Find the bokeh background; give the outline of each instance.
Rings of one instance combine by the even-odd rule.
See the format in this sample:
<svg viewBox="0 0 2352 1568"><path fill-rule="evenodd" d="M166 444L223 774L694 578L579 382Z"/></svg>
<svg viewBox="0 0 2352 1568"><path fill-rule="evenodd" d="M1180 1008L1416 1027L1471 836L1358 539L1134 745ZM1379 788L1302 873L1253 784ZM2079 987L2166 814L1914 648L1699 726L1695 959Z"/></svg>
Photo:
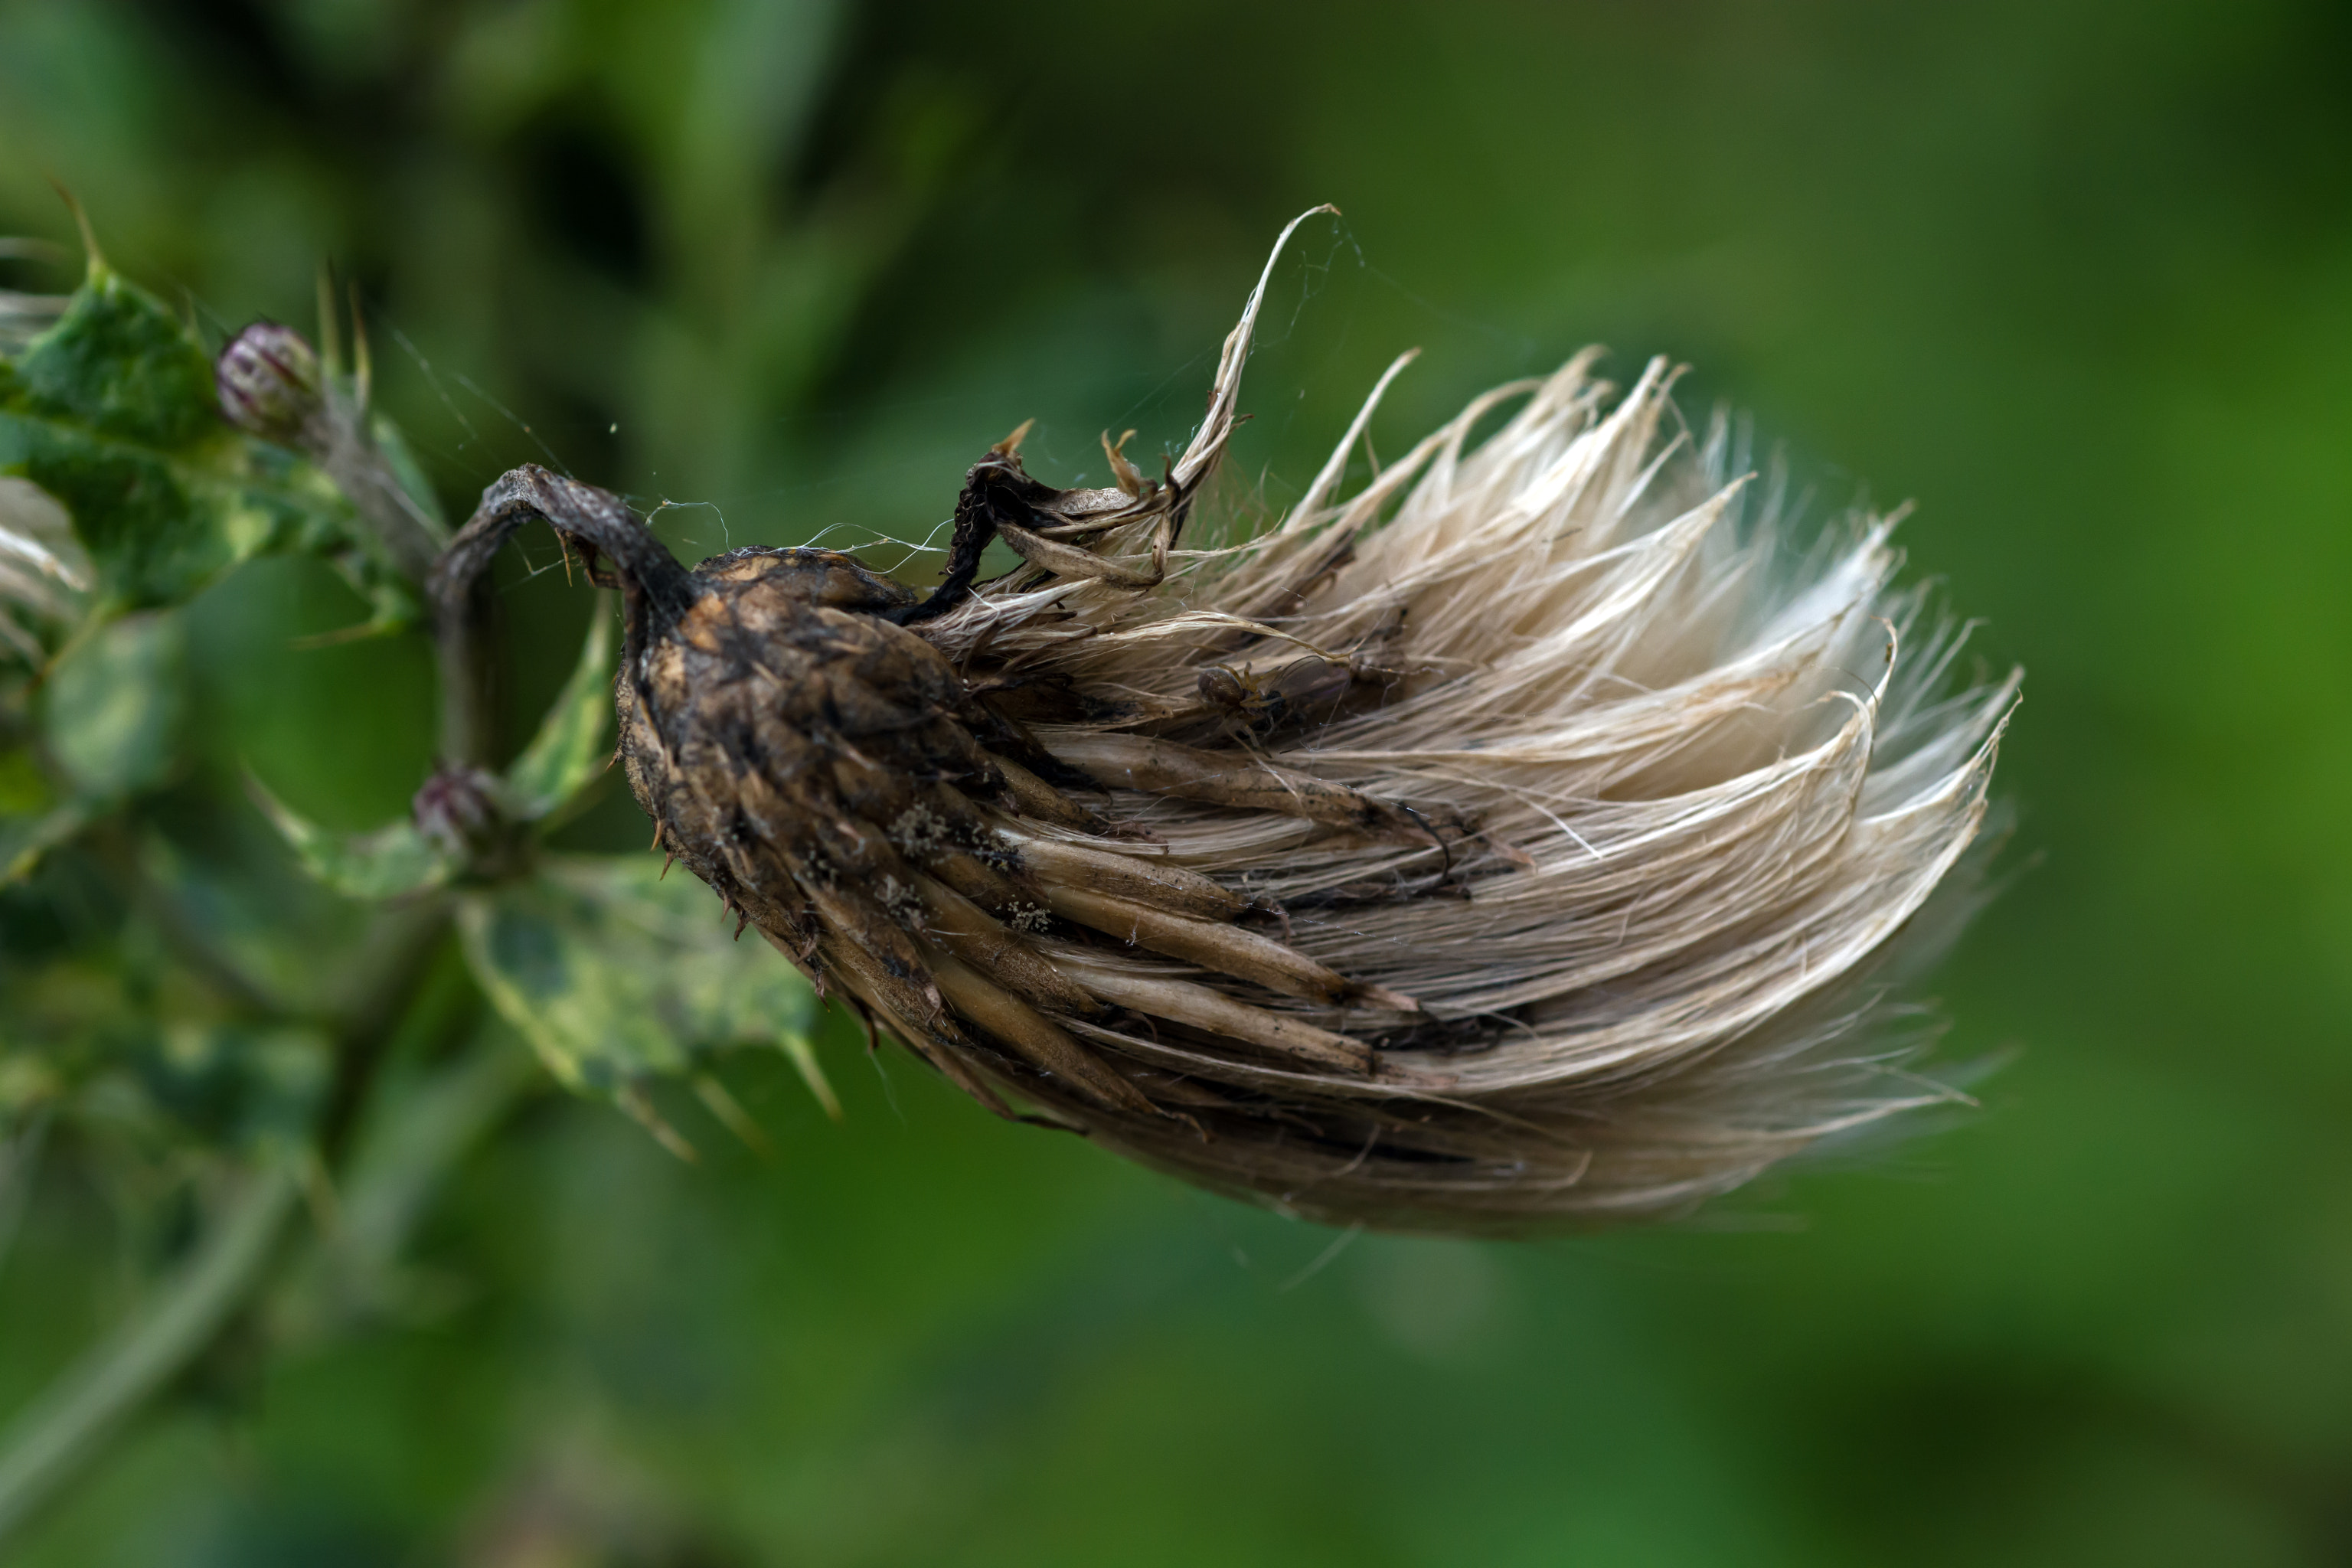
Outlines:
<svg viewBox="0 0 2352 1568"><path fill-rule="evenodd" d="M829 1123L777 1059L744 1058L728 1076L777 1143L767 1160L712 1141L689 1168L604 1104L539 1097L456 1173L422 1233L415 1311L289 1351L222 1349L27 1541L24 1564L1159 1563L2314 1563L2352 1561L2352 12L2330 3L1618 4L719 0L0 0L0 232L71 238L52 176L80 196L113 262L209 321L310 321L321 261L366 300L382 388L454 510L510 462L546 458L640 499L683 552L826 536L917 574L969 460L1033 414L1032 466L1069 483L1104 426L1181 443L1227 324L1283 220L1328 200L1278 272L1238 458L1275 504L1297 489L1391 353L1424 346L1374 432L1399 449L1476 389L1602 341L1623 374L1657 352L1693 363L1686 403L1748 409L1832 509L1913 497L1912 570L1944 579L1988 658L2031 671L2000 779L2018 811L2009 887L1939 977L1956 1059L2003 1058L1978 1110L1931 1139L1784 1178L1678 1229L1526 1246L1346 1237L1188 1192L1065 1139L1000 1124L899 1059L824 1040L850 1114ZM196 606L205 746L252 764L307 813L356 829L401 810L431 755L428 670L413 642L292 647L360 613L323 567L284 560L250 565ZM44 1186L0 1282L0 1397L16 1404L120 1304L104 1204L62 1177ZM503 569L518 731L560 683L589 610L539 547ZM614 797L567 831L583 847L640 843L644 825Z"/></svg>

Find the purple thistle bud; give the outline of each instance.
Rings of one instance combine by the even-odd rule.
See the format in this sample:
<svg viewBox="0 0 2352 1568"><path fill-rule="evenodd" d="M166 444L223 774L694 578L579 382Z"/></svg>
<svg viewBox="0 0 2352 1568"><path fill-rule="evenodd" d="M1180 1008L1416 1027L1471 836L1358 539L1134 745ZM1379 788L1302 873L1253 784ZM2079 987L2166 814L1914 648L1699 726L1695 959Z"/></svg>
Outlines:
<svg viewBox="0 0 2352 1568"><path fill-rule="evenodd" d="M451 855L477 860L496 848L504 836L505 826L498 797L499 781L482 769L444 763L428 778L413 797L412 810L415 825L425 838Z"/></svg>
<svg viewBox="0 0 2352 1568"><path fill-rule="evenodd" d="M229 422L252 435L284 445L304 446L306 435L326 414L324 380L317 355L310 344L294 330L263 320L246 328L221 353L216 363L216 384L221 410Z"/></svg>

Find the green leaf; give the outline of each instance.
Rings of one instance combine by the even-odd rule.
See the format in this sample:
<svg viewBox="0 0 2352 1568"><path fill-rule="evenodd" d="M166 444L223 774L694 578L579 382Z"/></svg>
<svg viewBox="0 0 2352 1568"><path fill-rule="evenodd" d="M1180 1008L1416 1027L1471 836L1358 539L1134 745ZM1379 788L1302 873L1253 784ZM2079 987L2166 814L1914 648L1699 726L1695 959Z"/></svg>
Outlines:
<svg viewBox="0 0 2352 1568"><path fill-rule="evenodd" d="M96 265L59 321L33 342L15 368L24 405L37 414L73 423L99 435L168 451L184 447L217 431L211 362L194 337L157 301L102 265Z"/></svg>
<svg viewBox="0 0 2352 1568"><path fill-rule="evenodd" d="M0 1041L0 1134L21 1125L27 1116L54 1100L63 1089L63 1075L45 1056L15 1042Z"/></svg>
<svg viewBox="0 0 2352 1568"><path fill-rule="evenodd" d="M158 975L100 955L40 964L0 963L9 989L11 1011L0 1034L0 1127L44 1107L58 1107L85 1125L103 1125L154 1150L263 1144L296 1147L307 1141L330 1075L334 1048L322 1031L303 1024L173 1016L156 1007L152 987Z"/></svg>
<svg viewBox="0 0 2352 1568"><path fill-rule="evenodd" d="M16 881L29 874L47 852L73 837L89 818L86 808L74 802L35 815L0 816L0 887Z"/></svg>
<svg viewBox="0 0 2352 1568"><path fill-rule="evenodd" d="M248 785L257 802L313 878L338 892L355 899L383 900L414 894L446 883L459 868L459 861L425 837L405 818L367 834L341 834L320 827L297 814L248 773Z"/></svg>
<svg viewBox="0 0 2352 1568"><path fill-rule="evenodd" d="M185 636L181 618L173 614L148 614L118 620L89 636L60 661L47 687L43 706L47 747L77 796L90 803L114 800L162 783L172 768L185 701Z"/></svg>
<svg viewBox="0 0 2352 1568"><path fill-rule="evenodd" d="M187 696L185 629L178 613L159 612L129 616L91 629L60 658L40 694L41 738L57 776L54 788L25 750L0 756L0 886L26 877L44 855L127 797L166 783L177 763Z"/></svg>
<svg viewBox="0 0 2352 1568"><path fill-rule="evenodd" d="M603 771L609 754L604 738L614 713L613 678L613 615L608 594L600 593L577 665L530 743L507 771L505 781L511 807L527 820L537 820L553 814Z"/></svg>
<svg viewBox="0 0 2352 1568"><path fill-rule="evenodd" d="M0 472L30 479L66 507L97 571L100 598L130 609L181 603L242 560L267 552L307 552L329 558L373 607L375 620L415 618L415 600L331 481L295 454L234 432L217 416L210 361L194 336L155 300L102 266L95 266L62 316L0 375Z"/></svg>
<svg viewBox="0 0 2352 1568"><path fill-rule="evenodd" d="M0 753L0 818L33 816L43 813L56 804L54 792L28 748L20 747Z"/></svg>
<svg viewBox="0 0 2352 1568"><path fill-rule="evenodd" d="M266 820L226 801L206 808L183 797L173 801L169 834L152 823L135 836L136 864L151 905L200 941L212 973L236 976L247 1001L263 1001L287 1016L331 1017L347 998L347 975L370 961L370 936L385 926L376 905L339 896L278 849L281 837Z"/></svg>
<svg viewBox="0 0 2352 1568"><path fill-rule="evenodd" d="M568 1088L628 1098L645 1079L691 1072L709 1051L738 1044L773 1044L814 1072L805 1033L815 1005L812 991L797 972L762 942L735 942L732 924L701 881L683 874L664 881L660 860L634 856L548 857L537 877L466 898L458 912L468 963L491 1001Z"/></svg>
<svg viewBox="0 0 2352 1568"><path fill-rule="evenodd" d="M150 1105L173 1123L217 1143L292 1150L304 1146L327 1087L333 1058L332 1044L322 1032L306 1026L173 1022L127 1058L127 1065Z"/></svg>

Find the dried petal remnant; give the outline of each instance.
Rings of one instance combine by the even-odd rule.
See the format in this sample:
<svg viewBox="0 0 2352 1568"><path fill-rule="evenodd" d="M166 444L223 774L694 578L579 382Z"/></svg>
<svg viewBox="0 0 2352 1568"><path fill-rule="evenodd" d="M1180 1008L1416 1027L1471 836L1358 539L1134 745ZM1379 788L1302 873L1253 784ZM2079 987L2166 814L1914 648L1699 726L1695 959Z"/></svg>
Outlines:
<svg viewBox="0 0 2352 1568"><path fill-rule="evenodd" d="M1337 483L1370 410L1289 516L1221 549L1180 548L1231 427L1263 278L1224 352L1202 430L1154 482L1105 437L1117 489L1060 491L1026 475L1012 437L966 476L944 583L926 597L828 550L740 550L686 571L614 497L531 468L501 479L445 560L436 589L454 604L508 531L536 516L613 569L626 595L628 647L618 690L627 776L668 850L792 961L994 1110L1025 1106L1163 1169L1319 1216L1423 1229L1503 1230L1675 1213L1826 1135L1937 1095L1874 1039L1899 957L1935 931L1936 893L1975 836L2014 679L1947 692L1956 637L1894 580L1887 521L1867 518L1800 569L1777 559L1770 507L1750 507L1721 433L1698 447L1666 434L1668 374L1656 364L1614 405L1586 361L1481 401L1348 499ZM1010 577L976 586L982 551L1001 539L1024 562ZM1469 431L1506 395L1525 401L1475 448Z"/></svg>

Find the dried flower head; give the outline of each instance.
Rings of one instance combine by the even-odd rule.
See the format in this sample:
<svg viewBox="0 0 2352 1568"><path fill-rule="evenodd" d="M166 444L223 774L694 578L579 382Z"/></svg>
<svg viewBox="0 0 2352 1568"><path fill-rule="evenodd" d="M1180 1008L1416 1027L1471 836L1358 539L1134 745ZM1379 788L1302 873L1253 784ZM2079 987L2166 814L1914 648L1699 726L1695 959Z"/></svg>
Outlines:
<svg viewBox="0 0 2352 1568"><path fill-rule="evenodd" d="M1388 376L1302 500L1276 524L1229 543L1201 540L1194 515L1230 434L1264 277L1224 349L1200 431L1155 482L1105 437L1114 489L1060 490L1025 474L1013 436L967 475L945 582L926 598L834 551L740 549L688 572L614 497L530 468L499 480L442 564L439 595L454 603L511 529L535 516L614 568L628 621L619 698L627 773L666 847L811 978L996 1110L1021 1109L1185 1177L1328 1219L1428 1229L1507 1230L1677 1212L1823 1137L1947 1093L1901 1069L1911 1052L1885 1039L1890 963L1983 822L1995 747L2017 680L1946 690L1959 635L1895 579L1890 518L1862 518L1792 567L1718 430L1696 442L1675 422L1663 363L1615 399L1582 355L1554 375L1492 392L1349 497L1340 483ZM992 539L1024 564L974 587ZM1517 398L1517 411L1474 447L1473 427Z"/></svg>

